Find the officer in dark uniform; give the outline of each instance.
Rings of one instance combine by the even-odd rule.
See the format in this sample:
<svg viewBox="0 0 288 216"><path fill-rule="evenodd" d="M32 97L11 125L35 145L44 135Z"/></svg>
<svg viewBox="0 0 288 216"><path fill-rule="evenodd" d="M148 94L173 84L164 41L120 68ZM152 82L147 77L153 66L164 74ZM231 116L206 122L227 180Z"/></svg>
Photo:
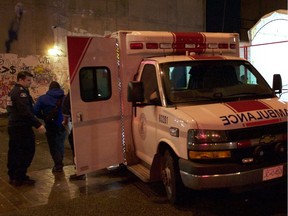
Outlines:
<svg viewBox="0 0 288 216"><path fill-rule="evenodd" d="M8 119L9 148L8 153L8 163L7 161L8 174L10 178L10 184L15 186L19 186L23 184L33 185L35 182L35 180L31 179L26 175L28 167L29 167L33 159L35 152L35 136L32 128L33 126L37 129L39 133L45 133L45 128L36 118L33 113L33 100L29 92L28 88L30 87L32 80L32 74L26 71L22 71L17 74L17 82L13 88L8 95L7 105Z"/></svg>

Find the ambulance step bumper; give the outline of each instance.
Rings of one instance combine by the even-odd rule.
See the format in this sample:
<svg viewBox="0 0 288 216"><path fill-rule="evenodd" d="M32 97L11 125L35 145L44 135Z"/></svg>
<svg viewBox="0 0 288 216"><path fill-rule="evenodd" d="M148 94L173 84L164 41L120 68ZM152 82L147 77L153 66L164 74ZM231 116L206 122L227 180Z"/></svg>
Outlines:
<svg viewBox="0 0 288 216"><path fill-rule="evenodd" d="M150 182L150 172L148 168L147 168L143 165L139 163L140 164L138 164L127 166L128 170L130 171L138 177L144 182Z"/></svg>
<svg viewBox="0 0 288 216"><path fill-rule="evenodd" d="M278 165L246 171L231 173L226 174L204 175L197 175L193 174L180 170L180 174L184 185L189 188L197 190L209 189L224 188L234 188L253 185L262 183L267 182L271 180L282 180L287 178L287 163L283 163ZM267 178L267 173L270 173L270 177Z"/></svg>

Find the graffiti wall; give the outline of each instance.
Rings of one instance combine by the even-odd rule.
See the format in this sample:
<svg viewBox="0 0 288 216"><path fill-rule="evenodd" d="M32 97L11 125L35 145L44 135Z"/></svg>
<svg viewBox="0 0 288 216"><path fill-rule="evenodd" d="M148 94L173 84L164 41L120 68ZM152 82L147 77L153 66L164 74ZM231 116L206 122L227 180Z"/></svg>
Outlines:
<svg viewBox="0 0 288 216"><path fill-rule="evenodd" d="M18 72L24 70L28 71L34 75L32 84L30 88L30 93L32 97L36 100L40 95L45 94L51 81L58 81L62 87L66 92L69 87L69 82L68 69L67 58L65 57L42 56L32 55L24 57L19 57L15 54L6 54L0 54L0 113L6 113L6 106L7 94L12 88L16 81L16 77Z"/></svg>

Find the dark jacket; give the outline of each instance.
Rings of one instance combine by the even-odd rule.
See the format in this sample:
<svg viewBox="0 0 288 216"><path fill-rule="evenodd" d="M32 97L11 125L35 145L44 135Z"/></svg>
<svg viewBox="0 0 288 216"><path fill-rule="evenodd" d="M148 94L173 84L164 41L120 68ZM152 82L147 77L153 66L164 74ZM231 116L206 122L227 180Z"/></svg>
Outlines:
<svg viewBox="0 0 288 216"><path fill-rule="evenodd" d="M62 107L62 111L63 115L71 119L71 109L70 96L70 92L68 92L68 93L65 97L63 101Z"/></svg>
<svg viewBox="0 0 288 216"><path fill-rule="evenodd" d="M62 89L54 88L50 90L48 90L46 94L39 97L35 105L34 106L34 112L37 117L42 119L44 120L47 115L55 108L57 103L58 103L57 112L57 118L52 122L45 122L46 128L49 127L53 127L55 126L62 127L62 125L63 117L61 108L63 96L64 96L64 92Z"/></svg>
<svg viewBox="0 0 288 216"><path fill-rule="evenodd" d="M36 129L42 125L34 115L33 110L33 103L34 103L32 98L30 95L29 90L25 88L21 85L19 84L15 84L15 85L8 95L7 105L8 121L8 125L9 127L18 126L27 126L32 127L33 125Z"/></svg>

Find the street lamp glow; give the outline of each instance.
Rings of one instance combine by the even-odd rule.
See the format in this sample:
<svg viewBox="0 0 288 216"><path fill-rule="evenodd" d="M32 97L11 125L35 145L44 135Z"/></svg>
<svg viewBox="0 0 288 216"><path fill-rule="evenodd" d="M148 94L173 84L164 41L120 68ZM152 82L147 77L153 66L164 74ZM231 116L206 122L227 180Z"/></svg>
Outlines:
<svg viewBox="0 0 288 216"><path fill-rule="evenodd" d="M61 51L56 45L55 47L48 50L48 54L51 56L59 56L63 55L62 49Z"/></svg>

